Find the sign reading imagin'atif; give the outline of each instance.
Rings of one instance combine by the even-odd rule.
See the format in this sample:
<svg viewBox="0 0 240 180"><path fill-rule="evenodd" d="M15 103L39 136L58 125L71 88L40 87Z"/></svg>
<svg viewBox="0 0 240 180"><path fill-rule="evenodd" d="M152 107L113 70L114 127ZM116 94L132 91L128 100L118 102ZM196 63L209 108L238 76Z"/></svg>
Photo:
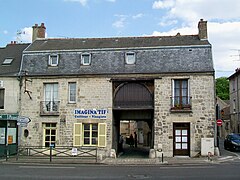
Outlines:
<svg viewBox="0 0 240 180"><path fill-rule="evenodd" d="M87 110L83 109L75 109L74 112L74 117L77 118L82 118L87 119L85 118L98 119L106 119L107 117L108 110L106 109L85 109Z"/></svg>

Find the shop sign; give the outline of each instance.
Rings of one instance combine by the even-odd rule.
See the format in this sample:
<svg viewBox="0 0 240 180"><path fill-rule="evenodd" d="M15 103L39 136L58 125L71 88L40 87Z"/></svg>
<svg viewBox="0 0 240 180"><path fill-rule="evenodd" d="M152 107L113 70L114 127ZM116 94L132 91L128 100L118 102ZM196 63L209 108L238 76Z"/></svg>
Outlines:
<svg viewBox="0 0 240 180"><path fill-rule="evenodd" d="M108 110L106 109L75 109L74 112L74 116L75 118L86 119L90 118L93 119L106 119L107 117Z"/></svg>
<svg viewBox="0 0 240 180"><path fill-rule="evenodd" d="M17 120L18 119L18 115L16 114L0 114L0 120Z"/></svg>

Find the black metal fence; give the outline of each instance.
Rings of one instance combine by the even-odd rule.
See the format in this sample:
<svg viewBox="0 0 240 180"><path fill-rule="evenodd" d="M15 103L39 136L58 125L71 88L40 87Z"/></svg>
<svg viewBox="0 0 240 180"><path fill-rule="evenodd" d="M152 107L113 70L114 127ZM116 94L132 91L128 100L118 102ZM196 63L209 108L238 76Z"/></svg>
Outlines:
<svg viewBox="0 0 240 180"><path fill-rule="evenodd" d="M7 162L10 157L16 157L17 161L22 159L29 160L46 160L50 162L52 162L55 160L71 160L75 162L75 161L79 160L82 162L98 162L98 149L95 147L82 147L62 146L51 147L35 146L19 146L15 155L13 156L8 155L7 151L6 154L5 159Z"/></svg>

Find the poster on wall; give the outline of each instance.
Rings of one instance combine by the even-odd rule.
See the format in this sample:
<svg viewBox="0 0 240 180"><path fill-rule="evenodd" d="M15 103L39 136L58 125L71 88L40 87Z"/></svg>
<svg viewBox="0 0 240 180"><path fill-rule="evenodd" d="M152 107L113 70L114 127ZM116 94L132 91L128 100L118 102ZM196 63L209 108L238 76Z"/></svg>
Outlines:
<svg viewBox="0 0 240 180"><path fill-rule="evenodd" d="M5 144L5 127L1 128L0 129L0 144Z"/></svg>
<svg viewBox="0 0 240 180"><path fill-rule="evenodd" d="M7 132L8 136L8 140L9 144L17 143L16 142L16 136L17 136L16 132L16 128L8 128L8 134Z"/></svg>

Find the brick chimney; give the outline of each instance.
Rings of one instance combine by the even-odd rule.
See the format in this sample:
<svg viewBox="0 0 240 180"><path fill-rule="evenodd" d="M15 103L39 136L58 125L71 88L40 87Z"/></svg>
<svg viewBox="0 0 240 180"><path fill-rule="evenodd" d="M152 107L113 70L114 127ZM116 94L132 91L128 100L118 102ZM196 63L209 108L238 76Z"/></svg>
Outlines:
<svg viewBox="0 0 240 180"><path fill-rule="evenodd" d="M207 21L205 21L202 19L201 18L198 24L198 35L200 40L207 40L208 39L207 32Z"/></svg>
<svg viewBox="0 0 240 180"><path fill-rule="evenodd" d="M32 26L33 30L32 37L32 42L36 40L38 38L45 38L46 26L45 28L44 23L41 23L41 24L39 27L38 24L34 24L36 25Z"/></svg>

